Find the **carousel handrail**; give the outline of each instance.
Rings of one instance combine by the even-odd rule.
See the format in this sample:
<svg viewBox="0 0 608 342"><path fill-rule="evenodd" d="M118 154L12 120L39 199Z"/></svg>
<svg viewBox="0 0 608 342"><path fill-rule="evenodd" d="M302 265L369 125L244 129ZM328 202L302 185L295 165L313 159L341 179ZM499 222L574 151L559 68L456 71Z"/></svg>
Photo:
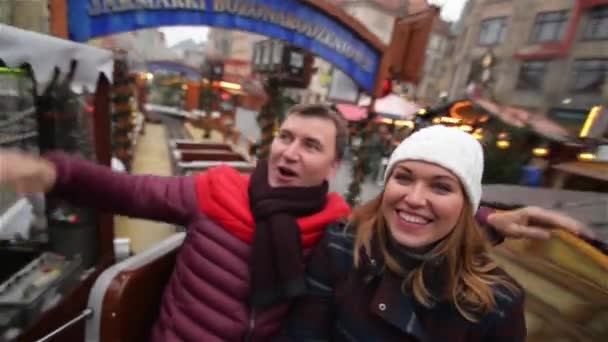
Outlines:
<svg viewBox="0 0 608 342"><path fill-rule="evenodd" d="M123 272L133 270L143 266L179 248L185 239L186 233L176 233L141 253L128 258L106 269L96 280L89 294L88 302L87 306L93 310L91 317L86 321L85 338L85 342L95 342L100 340L103 305L106 294L115 278Z"/></svg>

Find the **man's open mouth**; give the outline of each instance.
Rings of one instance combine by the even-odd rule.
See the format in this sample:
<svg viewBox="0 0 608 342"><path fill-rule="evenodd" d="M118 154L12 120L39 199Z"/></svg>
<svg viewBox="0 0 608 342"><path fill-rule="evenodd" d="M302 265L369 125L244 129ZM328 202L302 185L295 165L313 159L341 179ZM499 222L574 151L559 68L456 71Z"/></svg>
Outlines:
<svg viewBox="0 0 608 342"><path fill-rule="evenodd" d="M296 172L289 168L285 167L278 167L279 174L284 177L297 177L298 175Z"/></svg>

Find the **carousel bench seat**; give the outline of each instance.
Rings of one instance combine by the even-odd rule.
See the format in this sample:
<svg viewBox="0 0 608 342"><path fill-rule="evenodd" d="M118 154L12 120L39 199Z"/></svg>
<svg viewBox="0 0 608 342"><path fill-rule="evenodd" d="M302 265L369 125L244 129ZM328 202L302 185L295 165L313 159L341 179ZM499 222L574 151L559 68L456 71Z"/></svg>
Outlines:
<svg viewBox="0 0 608 342"><path fill-rule="evenodd" d="M190 174L197 173L205 171L210 168L217 167L223 165L227 165L232 167L236 169L240 172L246 174L252 173L255 167L255 163L243 161L193 161L191 162L179 162L178 165L179 169L183 171L185 175L186 174Z"/></svg>
<svg viewBox="0 0 608 342"><path fill-rule="evenodd" d="M169 142L170 147L173 149L187 150L192 149L196 150L197 149L207 149L228 151L231 152L233 148L229 145L224 143L200 142L198 142L187 139L174 139Z"/></svg>
<svg viewBox="0 0 608 342"><path fill-rule="evenodd" d="M93 309L93 315L86 322L86 342L145 341L158 314L163 291L173 270L177 253L187 233L177 233L141 253L128 258L104 271L97 279L89 295L88 307Z"/></svg>
<svg viewBox="0 0 608 342"><path fill-rule="evenodd" d="M217 150L176 150L174 151L176 159L184 162L199 161L247 161L244 157L238 153L232 152L228 152Z"/></svg>

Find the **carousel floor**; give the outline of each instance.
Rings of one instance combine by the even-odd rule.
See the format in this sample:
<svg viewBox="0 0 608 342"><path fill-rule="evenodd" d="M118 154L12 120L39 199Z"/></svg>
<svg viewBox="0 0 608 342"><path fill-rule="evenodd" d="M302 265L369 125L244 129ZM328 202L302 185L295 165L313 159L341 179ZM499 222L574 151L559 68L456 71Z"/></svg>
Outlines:
<svg viewBox="0 0 608 342"><path fill-rule="evenodd" d="M170 158L167 147L167 140L165 126L158 124L146 124L145 135L140 137L135 149L132 174L172 175ZM130 238L132 251L137 254L174 233L176 229L172 225L145 220L136 219L132 219L120 216L115 216L115 236Z"/></svg>

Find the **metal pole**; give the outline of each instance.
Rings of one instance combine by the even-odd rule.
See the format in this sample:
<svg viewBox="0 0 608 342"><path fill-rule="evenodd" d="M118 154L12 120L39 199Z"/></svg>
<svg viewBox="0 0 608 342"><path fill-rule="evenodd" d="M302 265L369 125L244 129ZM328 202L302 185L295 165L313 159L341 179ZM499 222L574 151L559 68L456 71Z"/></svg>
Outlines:
<svg viewBox="0 0 608 342"><path fill-rule="evenodd" d="M93 310L90 308L85 308L81 313L81 314L76 317L68 322L64 324L50 333L35 342L44 342L48 341L56 335L62 332L71 326L80 321L89 317L93 315Z"/></svg>

